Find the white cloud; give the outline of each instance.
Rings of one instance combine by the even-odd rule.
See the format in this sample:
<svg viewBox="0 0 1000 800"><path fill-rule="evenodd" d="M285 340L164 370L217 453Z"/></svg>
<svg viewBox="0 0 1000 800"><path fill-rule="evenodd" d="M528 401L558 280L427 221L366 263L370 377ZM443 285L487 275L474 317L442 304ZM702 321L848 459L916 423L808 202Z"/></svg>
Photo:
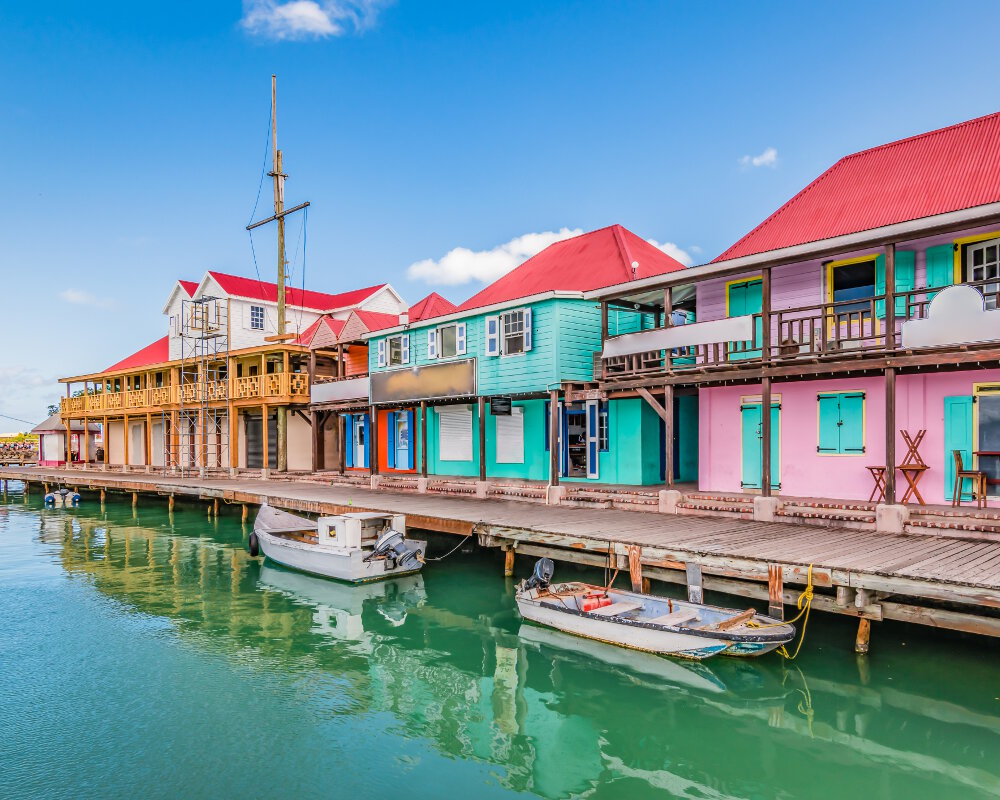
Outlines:
<svg viewBox="0 0 1000 800"><path fill-rule="evenodd" d="M454 248L439 260L427 259L411 264L407 271L408 278L433 284L454 285L475 281L492 282L553 243L582 234L581 228L571 229L564 227L558 231L525 234L488 250L475 251L462 247Z"/></svg>
<svg viewBox="0 0 1000 800"><path fill-rule="evenodd" d="M653 239L647 239L647 242L651 244L676 260L685 266L689 266L693 263L693 259L689 253L672 242L668 242L660 243ZM696 250L693 246L691 249Z"/></svg>
<svg viewBox="0 0 1000 800"><path fill-rule="evenodd" d="M70 288L60 292L59 297L65 302L76 305L88 306L98 308L109 308L114 304L111 300L104 298L99 298L91 293L80 289Z"/></svg>
<svg viewBox="0 0 1000 800"><path fill-rule="evenodd" d="M352 31L360 32L374 25L379 10L386 4L386 0L284 0L244 0L244 13L240 24L251 34L278 40L313 39L344 35Z"/></svg>
<svg viewBox="0 0 1000 800"><path fill-rule="evenodd" d="M777 164L778 158L778 154L776 148L772 147L767 147L763 152L755 156L745 155L739 159L740 165L744 167L758 167L765 166L774 168Z"/></svg>

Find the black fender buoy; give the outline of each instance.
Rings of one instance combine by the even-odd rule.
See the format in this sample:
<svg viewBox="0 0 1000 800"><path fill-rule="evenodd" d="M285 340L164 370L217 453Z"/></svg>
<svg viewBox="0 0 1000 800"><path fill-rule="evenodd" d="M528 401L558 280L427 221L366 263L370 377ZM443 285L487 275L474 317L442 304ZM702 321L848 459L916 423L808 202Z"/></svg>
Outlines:
<svg viewBox="0 0 1000 800"><path fill-rule="evenodd" d="M258 538L255 532L250 532L248 543L249 547L249 552L252 557L257 557L260 551Z"/></svg>

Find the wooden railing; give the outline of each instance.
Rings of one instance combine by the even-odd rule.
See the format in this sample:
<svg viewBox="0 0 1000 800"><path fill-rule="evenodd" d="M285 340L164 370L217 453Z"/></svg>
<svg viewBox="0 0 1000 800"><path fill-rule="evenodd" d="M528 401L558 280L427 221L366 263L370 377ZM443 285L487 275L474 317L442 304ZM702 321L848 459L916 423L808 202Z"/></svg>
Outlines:
<svg viewBox="0 0 1000 800"><path fill-rule="evenodd" d="M799 360L836 360L849 356L887 353L885 295L865 300L830 302L791 308L774 309L770 316L770 340L768 353L770 362L787 363ZM667 360L663 350L605 358L595 372L595 378L607 381L625 380L692 370L736 369L761 363L764 359L762 344L761 315L753 315L754 339L740 342L721 342L674 349ZM923 288L895 294L894 348L899 348L901 325L908 320L925 318L931 300L942 288ZM1000 308L1000 280L965 283L983 293L987 308Z"/></svg>
<svg viewBox="0 0 1000 800"><path fill-rule="evenodd" d="M212 381L117 392L100 392L77 397L63 398L60 405L61 414L70 416L99 415L110 412L148 412L172 405L192 405L204 402L214 403L225 402L231 398L235 400L249 400L288 397L291 401L308 402L309 398L308 374L302 373L271 373L263 376L256 375Z"/></svg>

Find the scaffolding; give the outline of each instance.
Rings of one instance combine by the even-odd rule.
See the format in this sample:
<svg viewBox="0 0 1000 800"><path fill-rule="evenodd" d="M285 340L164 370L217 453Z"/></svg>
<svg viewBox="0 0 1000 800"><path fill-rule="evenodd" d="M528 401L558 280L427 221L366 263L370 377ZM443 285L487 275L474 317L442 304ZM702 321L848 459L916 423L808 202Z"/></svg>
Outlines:
<svg viewBox="0 0 1000 800"><path fill-rule="evenodd" d="M207 471L226 470L229 466L229 299L205 296L183 301L179 322L180 362L177 368L173 406L162 411L164 458L164 472L205 475Z"/></svg>

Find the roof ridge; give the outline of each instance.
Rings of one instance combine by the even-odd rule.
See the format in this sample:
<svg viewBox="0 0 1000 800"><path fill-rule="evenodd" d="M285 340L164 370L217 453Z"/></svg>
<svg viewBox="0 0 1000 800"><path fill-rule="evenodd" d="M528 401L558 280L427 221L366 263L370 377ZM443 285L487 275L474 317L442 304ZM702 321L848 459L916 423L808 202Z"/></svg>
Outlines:
<svg viewBox="0 0 1000 800"><path fill-rule="evenodd" d="M634 279L635 275L632 268L632 263L635 261L629 248L623 232L626 230L621 224L617 223L611 226L618 248L619 253L623 258L626 280Z"/></svg>
<svg viewBox="0 0 1000 800"><path fill-rule="evenodd" d="M837 163L876 151L891 148L918 140L933 137L963 127L980 123L988 119L1000 117L1000 111L978 117L909 136L860 150L842 157Z"/></svg>

